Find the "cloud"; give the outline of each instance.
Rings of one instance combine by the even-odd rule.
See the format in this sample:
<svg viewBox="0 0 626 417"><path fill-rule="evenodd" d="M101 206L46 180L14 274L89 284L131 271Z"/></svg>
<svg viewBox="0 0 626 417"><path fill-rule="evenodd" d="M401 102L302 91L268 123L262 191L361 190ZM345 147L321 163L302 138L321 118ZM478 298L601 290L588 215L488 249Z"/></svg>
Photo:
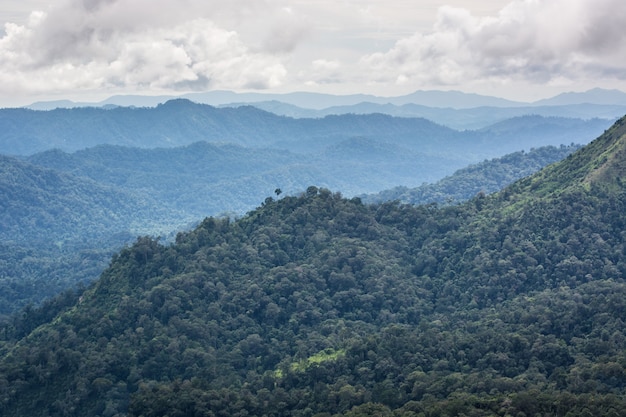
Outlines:
<svg viewBox="0 0 626 417"><path fill-rule="evenodd" d="M34 92L80 89L124 88L146 89L267 88L280 85L287 73L278 51L293 49L297 40L292 39L273 49L252 47L246 44L238 32L216 25L215 19L220 18L220 24L235 25L263 2L240 2L237 7L223 7L224 2L189 0L159 2L158 6L147 0L124 2L117 0L69 0L46 12L34 12L25 25L5 24L5 35L0 38L0 88L5 92L24 90ZM270 43L272 35L271 28L264 28ZM297 33L296 28L291 28L289 34Z"/></svg>
<svg viewBox="0 0 626 417"><path fill-rule="evenodd" d="M262 50L274 53L285 53L293 51L309 34L311 30L310 25L303 17L297 15L292 8L285 7L278 10L272 18L270 29L266 35L261 46Z"/></svg>
<svg viewBox="0 0 626 417"><path fill-rule="evenodd" d="M373 0L352 0L338 3L328 0L60 0L49 5L45 12L33 12L27 22L22 16L19 24L8 23L0 33L0 94L7 98L19 93L24 97L31 93L54 94L103 92L182 91L217 89L300 89L304 86L334 92L368 91L385 94L419 88L458 87L465 90L512 88L535 86L543 92L543 86L597 85L600 80L606 88L626 83L626 13L621 0L513 0L494 13L494 0L469 1L480 16L462 8L445 6L439 8L433 25L429 20L443 0L377 2Z"/></svg>
<svg viewBox="0 0 626 417"><path fill-rule="evenodd" d="M301 80L307 85L311 86L323 84L333 84L342 82L343 73L342 72L343 68L340 62L336 60L317 59L313 61L307 71L302 71L298 74Z"/></svg>
<svg viewBox="0 0 626 417"><path fill-rule="evenodd" d="M416 33L399 41L389 50L364 56L360 62L361 72L370 71L377 82L437 85L459 85L474 81L521 81L535 83L563 82L598 77L609 77L621 80L626 80L626 11L621 0L518 0L510 3L495 16L478 18L465 9L445 6L439 9L437 20L430 33Z"/></svg>

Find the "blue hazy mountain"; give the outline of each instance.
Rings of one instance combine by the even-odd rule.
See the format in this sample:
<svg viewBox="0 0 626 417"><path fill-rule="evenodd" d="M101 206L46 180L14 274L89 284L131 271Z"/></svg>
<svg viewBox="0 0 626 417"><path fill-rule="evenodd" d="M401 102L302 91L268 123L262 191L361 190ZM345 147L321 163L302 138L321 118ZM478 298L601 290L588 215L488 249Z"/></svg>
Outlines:
<svg viewBox="0 0 626 417"><path fill-rule="evenodd" d="M404 96L390 97L382 97L361 94L353 95L336 95L298 92L286 94L246 93L237 93L230 91L217 91L187 94L179 97L167 96L117 95L99 102L74 102L67 100L34 103L27 107L34 110L51 110L57 108L96 107L104 108L125 107L155 107L175 98L185 98L201 104L207 104L218 107L236 107L250 105L279 115L301 118L320 118L328 115L353 113L358 114L380 113L402 117L422 117L442 125L457 129L478 129L509 118L534 114L549 117L566 117L588 119L597 117L613 121L626 113L626 93L616 90L593 89L586 92L576 93L565 93L551 98L530 103L516 102L488 96L451 91L418 91Z"/></svg>

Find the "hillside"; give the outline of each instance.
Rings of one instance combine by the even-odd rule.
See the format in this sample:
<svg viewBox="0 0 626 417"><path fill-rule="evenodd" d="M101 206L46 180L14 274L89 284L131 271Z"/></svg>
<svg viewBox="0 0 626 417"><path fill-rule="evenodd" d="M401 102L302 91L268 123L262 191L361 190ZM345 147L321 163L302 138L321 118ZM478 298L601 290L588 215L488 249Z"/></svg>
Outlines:
<svg viewBox="0 0 626 417"><path fill-rule="evenodd" d="M111 255L123 245L132 241L132 224L139 219L148 224L150 217L157 217L157 211L146 206L143 201L120 189L8 157L0 156L0 258L0 318L15 312L29 303L37 305L43 300L81 283L91 283L108 264Z"/></svg>
<svg viewBox="0 0 626 417"><path fill-rule="evenodd" d="M82 177L78 177L13 158L0 155L0 209L3 214L0 224L0 239L5 243L46 243L62 246L67 242L88 238L95 240L106 239L122 230L130 231L133 213L145 209L138 198L117 188L110 187Z"/></svg>
<svg viewBox="0 0 626 417"><path fill-rule="evenodd" d="M207 218L193 231L179 234L174 244L166 246L145 237L116 255L99 280L74 304L68 302L57 317L28 332L29 318L4 329L0 363L1 408L5 416L107 415L158 416L168 415L371 416L471 415L476 416L536 415L577 416L597 415L620 416L626 407L626 337L623 322L626 300L624 231L626 192L619 168L624 166L624 119L606 133L562 162L491 197L479 197L463 205L441 208L390 203L371 206L313 186L301 195L265 200L262 206L236 221ZM534 193L532 186L541 191L549 183L550 192Z"/></svg>
<svg viewBox="0 0 626 417"><path fill-rule="evenodd" d="M544 198L557 196L564 191L564 184L567 189L602 190L609 193L614 190L622 190L624 186L623 182L626 171L626 165L623 160L626 156L626 122L624 117L618 121L600 137L588 145L585 152L571 154L563 163L554 165L520 182L510 189L511 196L506 196L512 200L516 200L513 195L523 196L530 193Z"/></svg>
<svg viewBox="0 0 626 417"><path fill-rule="evenodd" d="M199 142L188 146L173 148L144 149L105 145L69 154L56 150L36 154L26 159L32 164L90 179L106 186L119 188L139 197L149 206L163 207L169 211L165 226L186 224L204 216L225 213L243 214L253 208L277 187L290 194L300 192L313 182L325 187L339 188L352 195L362 192L387 188L397 184L412 184L418 179L433 180L447 173L446 159L412 152L403 147L387 145L367 138L353 138L338 143L323 152L304 157L288 151L271 149L254 149L233 145ZM162 232L157 217L150 222L156 226L152 230L144 223L133 230L143 234Z"/></svg>
<svg viewBox="0 0 626 417"><path fill-rule="evenodd" d="M41 301L81 282L93 281L107 265L111 254L138 235L172 237L175 232L191 227L206 215L243 216L279 186L284 194L295 194L317 180L327 187L355 190L384 188L390 184L411 183L422 169L431 169L433 177L442 161L436 158L423 158L399 147L385 146L373 140L355 138L338 144L313 160L303 161L286 151L255 150L229 145L214 145L202 142L179 148L147 149L101 146L70 154L57 150L47 151L22 160L6 157L1 158L0 183L1 206L5 215L1 221L0 236L3 242L0 257L0 317L11 314L29 303L39 305ZM563 158L566 147L553 150L530 164L523 159L542 154L541 150L510 155L499 169L479 169L481 176L454 177L432 187L444 202L459 195L442 193L458 191L468 199L481 190L504 186L500 180L512 172L534 172L555 158Z"/></svg>
<svg viewBox="0 0 626 417"><path fill-rule="evenodd" d="M480 193L490 194L501 190L515 181L533 174L549 164L562 160L568 155L578 149L579 145L562 146L558 147L544 147L532 149L528 152L521 151L475 164L459 170L452 175L444 178L432 184L425 184L415 188L410 188L402 186L374 194L361 195L361 199L366 203L379 203L396 200L408 204L427 204L431 203L446 204L457 204L471 199Z"/></svg>

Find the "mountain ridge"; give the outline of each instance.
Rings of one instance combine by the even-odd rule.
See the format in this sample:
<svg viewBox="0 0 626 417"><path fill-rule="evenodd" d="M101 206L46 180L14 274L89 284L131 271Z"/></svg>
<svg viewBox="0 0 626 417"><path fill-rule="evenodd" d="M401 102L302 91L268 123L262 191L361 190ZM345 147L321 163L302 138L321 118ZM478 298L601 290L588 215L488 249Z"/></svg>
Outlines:
<svg viewBox="0 0 626 417"><path fill-rule="evenodd" d="M488 106L496 107L544 106L580 104L626 105L626 93L616 90L596 88L583 92L565 92L552 97L531 102L514 101L497 97L451 90L418 90L405 95L385 97L363 94L337 95L309 92L275 93L240 93L232 91L220 90L179 95L146 96L136 95L117 95L98 102L73 102L69 100L60 100L45 102L36 102L24 107L40 110L50 110L59 106L77 106L81 107L116 106L154 107L171 99L184 98L200 103L217 106L240 102L251 104L257 102L276 101L308 109L320 110L335 106L344 106L355 105L366 102L397 105L414 104L439 108L465 109Z"/></svg>
<svg viewBox="0 0 626 417"><path fill-rule="evenodd" d="M414 151L425 153L435 145L447 148L450 155L453 149L461 151L454 157L461 159L472 153L480 153L479 160L537 146L564 144L555 135L572 137L565 143L585 141L601 132L611 122L599 119L584 120L547 117L541 119L546 128L552 126L550 135L541 132L535 119L533 136L526 135L525 141L493 137L496 125L473 131L458 131L421 118L395 117L378 113L365 115L346 114L326 116L320 119L297 119L278 115L250 106L218 108L178 98L153 108L131 108L119 107L112 109L81 108L40 111L21 109L0 110L0 153L12 155L28 155L54 148L71 151L107 144L146 148L183 146L195 142L230 143L253 148L277 148L303 154L321 151L331 144L357 136L373 138L380 141L400 144ZM519 117L499 122L498 127L524 119ZM523 130L514 132L510 128L508 136L524 134ZM461 150L472 146L470 153ZM465 162L478 162L474 159Z"/></svg>
<svg viewBox="0 0 626 417"><path fill-rule="evenodd" d="M371 206L312 185L301 195L266 199L260 207L238 220L207 218L195 229L178 235L174 244L166 246L147 236L119 252L101 277L75 304L70 303L59 315L23 337L12 338L13 329L5 328L0 346L0 402L5 415L179 415L366 416L467 415L488 416L553 414L558 416L619 415L626 405L626 338L622 321L626 303L624 221L625 185L603 175L596 180L612 187L581 187L586 175L607 163L610 170L624 162L614 134L621 134L623 127L618 125L534 179L539 187L526 186L523 179L493 197L479 197L459 206L442 208L391 203ZM511 200L526 201L521 214L508 210Z"/></svg>
<svg viewBox="0 0 626 417"><path fill-rule="evenodd" d="M358 184L376 189L399 183L411 183L419 173L414 167L427 168L442 162L435 157L426 158L400 146L360 137L345 140L306 161L286 151L250 150L232 145L218 145L200 142L181 148L145 150L105 145L70 154L56 149L24 159L0 157L0 205L5 215L1 222L0 235L2 239L0 271L0 316L14 313L28 302L39 305L42 300L74 286L76 281L88 282L96 278L106 265L111 253L138 235L156 235L170 242L176 231L189 229L206 215L238 217L253 209L278 187L286 196L300 192L312 183L348 190ZM472 198L481 190L491 192L502 189L501 179L525 167L533 172L554 159L563 158L568 147L542 148L525 153L519 152L505 158L511 163L498 169L480 169L481 177L448 179L444 190L431 185L442 204L454 199L457 203ZM9 165L16 168L20 175L7 175ZM402 170L404 174L388 179L393 170ZM49 283L55 280L55 291L50 290ZM393 201L392 190L384 195ZM326 165L315 165L323 158ZM49 176L57 181L46 181Z"/></svg>

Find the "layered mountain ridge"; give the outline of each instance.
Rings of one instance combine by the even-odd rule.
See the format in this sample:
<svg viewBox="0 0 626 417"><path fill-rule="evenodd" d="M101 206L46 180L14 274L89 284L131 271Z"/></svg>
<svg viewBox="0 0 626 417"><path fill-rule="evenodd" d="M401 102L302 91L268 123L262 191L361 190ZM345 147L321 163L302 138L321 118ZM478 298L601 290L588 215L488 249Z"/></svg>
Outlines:
<svg viewBox="0 0 626 417"><path fill-rule="evenodd" d="M501 416L550 414L559 416L618 415L626 408L626 336L623 324L626 296L624 223L624 118L603 135L564 160L491 196L479 196L465 204L442 208L391 203L369 205L311 185L302 195L266 199L262 206L238 220L207 218L193 231L179 234L174 244L166 246L151 238L142 238L116 255L99 280L76 303L60 308L60 314L21 338L20 323L4 328L0 364L1 407L4 415L134 415L402 416L441 415Z"/></svg>

